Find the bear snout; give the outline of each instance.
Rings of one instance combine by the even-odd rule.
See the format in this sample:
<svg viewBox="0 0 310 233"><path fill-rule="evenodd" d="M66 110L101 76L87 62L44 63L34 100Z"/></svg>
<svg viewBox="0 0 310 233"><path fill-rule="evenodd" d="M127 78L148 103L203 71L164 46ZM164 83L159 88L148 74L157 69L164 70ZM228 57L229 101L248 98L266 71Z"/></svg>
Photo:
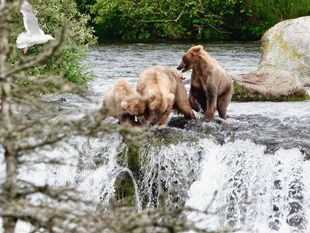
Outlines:
<svg viewBox="0 0 310 233"><path fill-rule="evenodd" d="M183 60L177 68L177 70L181 70L186 66L184 65L186 65L184 61ZM182 72L183 72L184 71L182 71Z"/></svg>
<svg viewBox="0 0 310 233"><path fill-rule="evenodd" d="M183 73L189 70L190 69L188 65L187 65L183 60L177 68L177 70L181 70L182 74Z"/></svg>

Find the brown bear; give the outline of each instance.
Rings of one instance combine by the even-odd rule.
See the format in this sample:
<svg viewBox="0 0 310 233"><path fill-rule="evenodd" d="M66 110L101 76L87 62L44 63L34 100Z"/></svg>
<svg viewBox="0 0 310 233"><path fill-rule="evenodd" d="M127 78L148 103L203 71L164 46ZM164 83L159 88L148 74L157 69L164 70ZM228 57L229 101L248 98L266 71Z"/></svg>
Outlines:
<svg viewBox="0 0 310 233"><path fill-rule="evenodd" d="M127 123L131 125L138 125L139 123L135 120L135 116L140 116L144 114L146 106L146 101L144 97L143 97L134 90L132 88L127 80L121 79L116 82L116 84L104 95L102 106L100 110L100 113L106 116L110 116L114 117L118 119L120 123Z"/></svg>
<svg viewBox="0 0 310 233"><path fill-rule="evenodd" d="M145 123L152 125L162 125L166 123L168 119L172 109L176 109L180 113L184 114L185 117L189 119L195 119L195 116L192 110L188 100L186 91L184 86L182 82L182 75L170 68L162 66L155 66L145 70L139 77L137 84L137 92L147 99L146 103L147 107L144 115Z"/></svg>
<svg viewBox="0 0 310 233"><path fill-rule="evenodd" d="M216 60L209 56L209 54L205 51L201 45L190 47L190 49L183 55L181 64L176 68L184 73L192 68L191 82L189 94L189 100L190 104L195 111L199 111L199 105L205 113L206 120L209 121L213 119L215 111L217 110L221 118L226 119L227 117L227 108L231 100L232 94L232 89L233 81L223 68L218 64Z"/></svg>

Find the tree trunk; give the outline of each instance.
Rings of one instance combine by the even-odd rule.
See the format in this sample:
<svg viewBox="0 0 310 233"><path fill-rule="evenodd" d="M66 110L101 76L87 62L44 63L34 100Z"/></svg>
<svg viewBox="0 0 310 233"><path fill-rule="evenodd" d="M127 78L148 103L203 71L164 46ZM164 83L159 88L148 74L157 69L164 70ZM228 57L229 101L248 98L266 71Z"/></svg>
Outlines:
<svg viewBox="0 0 310 233"><path fill-rule="evenodd" d="M10 150L9 148L5 148L5 153L6 175L4 186L5 190L4 192L6 200L10 203L11 202L13 206L14 204L14 200L16 196L16 186L17 166L17 156L15 152ZM15 218L11 217L4 217L3 220L3 225L4 233L14 233L17 220Z"/></svg>
<svg viewBox="0 0 310 233"><path fill-rule="evenodd" d="M5 185L4 185L7 198L12 199L14 199L16 195L16 179L17 163L16 156L14 152L12 152L7 148L5 148L5 158L6 170L6 174Z"/></svg>
<svg viewBox="0 0 310 233"><path fill-rule="evenodd" d="M8 31L6 26L8 19L8 15L2 10L5 9L5 1L1 0L0 5L0 84L1 106L1 116L6 135L5 136L4 145L3 145L5 152L4 151L6 170L6 174L4 186L4 193L8 203L13 203L16 196L16 189L17 163L16 154L13 148L13 144L12 140L10 136L13 130L11 116L11 103L12 99L11 94L11 78L6 76L6 73L9 68L8 57L9 52ZM13 233L15 228L16 223L16 219L12 217L3 217L3 223L4 233Z"/></svg>
<svg viewBox="0 0 310 233"><path fill-rule="evenodd" d="M16 223L15 219L8 217L7 218L3 218L3 225L4 233L14 233L15 231L15 227Z"/></svg>

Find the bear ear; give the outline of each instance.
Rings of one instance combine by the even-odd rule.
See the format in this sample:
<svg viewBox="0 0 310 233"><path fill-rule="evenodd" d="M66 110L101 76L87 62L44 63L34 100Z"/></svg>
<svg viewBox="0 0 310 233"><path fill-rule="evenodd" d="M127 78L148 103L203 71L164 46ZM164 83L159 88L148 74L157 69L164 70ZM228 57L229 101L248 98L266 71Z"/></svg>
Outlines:
<svg viewBox="0 0 310 233"><path fill-rule="evenodd" d="M151 88L148 92L148 96L147 94L149 101L151 101L155 100L156 94L154 90L152 89Z"/></svg>
<svg viewBox="0 0 310 233"><path fill-rule="evenodd" d="M167 97L169 105L173 105L174 99L175 99L175 95L171 93L170 94L169 93Z"/></svg>
<svg viewBox="0 0 310 233"><path fill-rule="evenodd" d="M128 102L124 101L122 101L121 104L122 109L127 109L128 105Z"/></svg>
<svg viewBox="0 0 310 233"><path fill-rule="evenodd" d="M193 47L192 46L192 51L195 52L201 52L199 51L203 50L203 46L202 45L198 45Z"/></svg>
<svg viewBox="0 0 310 233"><path fill-rule="evenodd" d="M146 100L148 104L149 109L152 111L158 106L158 101L154 101L156 100L156 94L154 90L152 89L150 89L147 94L146 99Z"/></svg>

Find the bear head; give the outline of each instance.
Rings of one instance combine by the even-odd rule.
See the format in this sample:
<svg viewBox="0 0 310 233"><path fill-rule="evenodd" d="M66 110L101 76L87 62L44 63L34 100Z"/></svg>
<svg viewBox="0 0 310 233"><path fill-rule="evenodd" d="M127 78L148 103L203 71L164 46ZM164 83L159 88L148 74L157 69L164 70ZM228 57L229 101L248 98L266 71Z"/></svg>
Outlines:
<svg viewBox="0 0 310 233"><path fill-rule="evenodd" d="M169 116L172 108L174 104L175 96L174 94L170 93L166 96L162 96L160 99L156 98L152 98L152 94L150 99L149 97L147 112L145 112L144 119L144 123L148 125L153 125L158 124L160 125L164 123ZM150 95L153 90L151 89L149 93Z"/></svg>
<svg viewBox="0 0 310 233"><path fill-rule="evenodd" d="M185 54L184 54L182 58L182 62L180 64L177 68L177 69L182 71L183 73L193 68L193 67L199 60L201 51L203 51L203 47L202 45L199 45L191 47Z"/></svg>
<svg viewBox="0 0 310 233"><path fill-rule="evenodd" d="M121 103L121 108L127 113L134 116L140 116L144 114L147 106L147 103L145 99L141 96L137 94L133 94L125 98Z"/></svg>

